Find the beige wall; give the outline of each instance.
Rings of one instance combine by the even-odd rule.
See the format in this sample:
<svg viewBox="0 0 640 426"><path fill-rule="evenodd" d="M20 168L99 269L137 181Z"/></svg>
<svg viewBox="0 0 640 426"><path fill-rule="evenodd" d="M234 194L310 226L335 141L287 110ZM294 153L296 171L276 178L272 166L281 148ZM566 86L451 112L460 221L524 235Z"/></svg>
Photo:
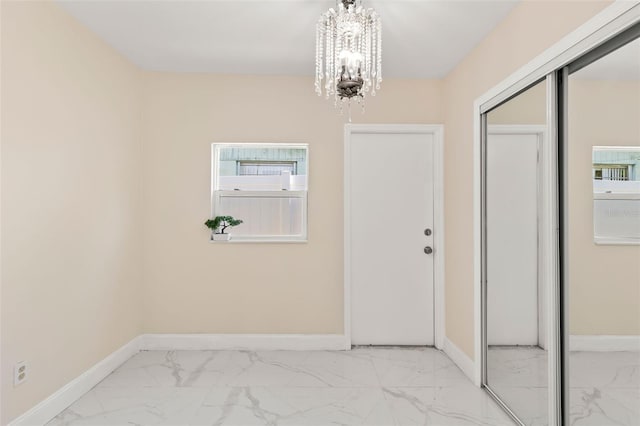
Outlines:
<svg viewBox="0 0 640 426"><path fill-rule="evenodd" d="M474 358L474 320L473 231L473 181L470 175L461 177L458 170L473 170L473 102L478 97L600 11L611 2L605 1L569 1L565 2L533 1L523 1L445 78L443 91L445 127L445 206L446 230L446 336L469 356Z"/></svg>
<svg viewBox="0 0 640 426"><path fill-rule="evenodd" d="M346 118L339 116L332 102L312 95L313 80L306 77L267 77L148 73L145 79L144 104L144 198L145 214L144 237L144 327L146 332L263 333L343 333L343 128ZM210 216L210 143L215 142L248 142L303 142L309 144L310 167L309 202L309 242L305 244L211 244L203 221ZM388 123L441 123L441 83L434 81L386 80L378 96L368 98L364 117L356 107L353 112L353 122Z"/></svg>
<svg viewBox="0 0 640 426"><path fill-rule="evenodd" d="M2 316L1 320L2 348L2 424L27 410L127 342L140 332L140 162L140 74L95 36L52 3L2 1L2 135ZM30 378L16 389L12 386L13 364L23 360L29 362Z"/></svg>
<svg viewBox="0 0 640 426"><path fill-rule="evenodd" d="M569 222L569 234L570 326L572 334L603 335L640 335L640 246L595 245L593 241L592 146L640 145L640 83L636 81L604 81L582 80L571 77L569 81Z"/></svg>

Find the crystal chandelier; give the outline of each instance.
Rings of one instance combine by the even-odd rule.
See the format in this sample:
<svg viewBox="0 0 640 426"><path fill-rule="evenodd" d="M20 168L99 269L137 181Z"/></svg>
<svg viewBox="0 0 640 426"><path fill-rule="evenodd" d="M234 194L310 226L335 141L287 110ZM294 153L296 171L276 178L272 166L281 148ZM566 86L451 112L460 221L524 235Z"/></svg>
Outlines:
<svg viewBox="0 0 640 426"><path fill-rule="evenodd" d="M337 11L332 8L321 16L317 24L316 41L316 67L315 90L320 97L324 90L326 97L334 96L336 106L340 105L341 110L344 103L351 105L351 100L355 98L362 106L364 113L364 99L369 92L373 97L379 89L382 80L381 67L381 20L373 9L364 9L361 4L361 0L338 0Z"/></svg>

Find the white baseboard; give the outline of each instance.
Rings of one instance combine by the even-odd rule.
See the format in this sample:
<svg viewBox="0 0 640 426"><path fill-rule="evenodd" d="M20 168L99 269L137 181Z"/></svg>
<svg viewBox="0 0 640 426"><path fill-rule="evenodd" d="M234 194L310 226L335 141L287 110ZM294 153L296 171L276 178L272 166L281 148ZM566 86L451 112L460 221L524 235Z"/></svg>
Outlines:
<svg viewBox="0 0 640 426"><path fill-rule="evenodd" d="M140 350L147 350L345 350L346 344L346 336L329 334L325 335L303 334L145 334L140 336Z"/></svg>
<svg viewBox="0 0 640 426"><path fill-rule="evenodd" d="M570 351L594 351L601 352L624 351L640 351L640 335L571 335L570 338L569 347Z"/></svg>
<svg viewBox="0 0 640 426"><path fill-rule="evenodd" d="M14 420L7 426L25 426L44 425L85 394L112 372L134 355L139 352L139 337L136 337L126 344L96 364L25 413Z"/></svg>
<svg viewBox="0 0 640 426"><path fill-rule="evenodd" d="M473 360L457 346L446 337L445 336L443 350L449 357L463 372L474 384L475 382L475 365Z"/></svg>

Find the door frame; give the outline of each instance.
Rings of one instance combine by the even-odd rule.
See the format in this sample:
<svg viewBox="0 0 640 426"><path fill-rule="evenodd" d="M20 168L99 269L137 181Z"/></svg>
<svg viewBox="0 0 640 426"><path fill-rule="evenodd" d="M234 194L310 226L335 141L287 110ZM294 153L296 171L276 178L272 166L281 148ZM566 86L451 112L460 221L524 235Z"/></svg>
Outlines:
<svg viewBox="0 0 640 426"><path fill-rule="evenodd" d="M502 135L508 134L521 135L535 135L537 139L537 153L538 157L536 182L537 188L537 222L538 226L537 245L537 260L538 310L538 343L543 349L547 349L547 317L544 315L547 303L546 298L555 276L555 254L552 246L553 242L543 233L548 226L549 218L545 216L545 212L549 211L549 196L544 197L552 178L553 171L549 161L546 161L548 152L553 148L548 144L546 124L500 124L498 125L487 125L487 134Z"/></svg>
<svg viewBox="0 0 640 426"><path fill-rule="evenodd" d="M444 154L443 150L444 134L444 126L428 124L346 124L344 128L344 179L343 183L344 211L344 300L343 304L344 322L345 349L350 350L352 345L351 332L351 224L350 216L351 212L351 201L347 190L350 186L351 176L351 134L374 134L387 133L432 135L433 139L433 158L434 170L433 181L434 185L433 198L434 213L433 217L434 223L434 275L433 279L434 295L434 343L436 348L443 349L445 337L445 319L444 310L445 296L444 289L445 267L444 258L445 254L444 221Z"/></svg>

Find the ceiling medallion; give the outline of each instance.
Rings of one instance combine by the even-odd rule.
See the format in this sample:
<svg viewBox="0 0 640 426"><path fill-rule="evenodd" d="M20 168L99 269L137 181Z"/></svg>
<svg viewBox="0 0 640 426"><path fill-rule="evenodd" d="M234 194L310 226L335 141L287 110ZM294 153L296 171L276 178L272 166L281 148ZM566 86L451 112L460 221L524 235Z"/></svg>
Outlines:
<svg viewBox="0 0 640 426"><path fill-rule="evenodd" d="M361 0L338 0L337 11L332 8L321 16L317 24L316 39L316 67L315 90L320 97L324 91L327 98L334 96L335 103L341 110L346 102L349 108L349 121L351 121L350 112L351 101L355 99L361 106L364 113L364 99L369 92L374 97L382 82L381 65L381 21L374 9L364 9L361 4Z"/></svg>

